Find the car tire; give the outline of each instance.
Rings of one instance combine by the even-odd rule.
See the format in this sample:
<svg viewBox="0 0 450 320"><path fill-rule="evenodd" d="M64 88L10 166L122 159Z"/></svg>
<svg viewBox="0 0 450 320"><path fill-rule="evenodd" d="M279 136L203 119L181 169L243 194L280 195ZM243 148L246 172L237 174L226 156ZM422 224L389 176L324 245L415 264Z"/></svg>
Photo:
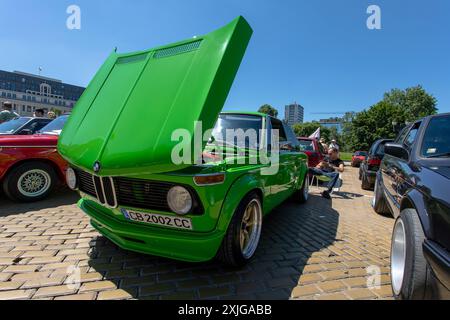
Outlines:
<svg viewBox="0 0 450 320"><path fill-rule="evenodd" d="M252 192L246 195L237 208L234 214L217 255L218 258L224 263L229 266L236 267L240 267L248 263L254 256L260 240L262 225L262 206L260 198L256 192ZM247 231L248 238L248 243L246 243L244 228L245 219L248 218L247 214L254 215L253 228L250 235Z"/></svg>
<svg viewBox="0 0 450 320"><path fill-rule="evenodd" d="M391 281L394 298L398 300L422 300L426 298L427 276L429 272L426 261L424 257L422 247L425 237L422 226L417 213L415 209L404 209L397 219L393 231L391 243Z"/></svg>
<svg viewBox="0 0 450 320"><path fill-rule="evenodd" d="M43 162L33 161L31 162L27 162L12 169L7 175L3 183L3 190L7 197L16 202L30 202L39 201L47 197L50 192L54 189L58 179L56 172L51 166Z"/></svg>
<svg viewBox="0 0 450 320"><path fill-rule="evenodd" d="M309 197L309 185L310 183L309 174L306 174L304 180L302 187L294 193L293 197L295 200L297 202L302 204L307 202Z"/></svg>
<svg viewBox="0 0 450 320"><path fill-rule="evenodd" d="M375 212L382 215L388 215L388 214L392 215L392 214L388 206L387 202L383 193L379 185L378 178L377 178L375 182L375 186L373 199L372 202L372 206Z"/></svg>
<svg viewBox="0 0 450 320"><path fill-rule="evenodd" d="M361 187L363 190L367 190L369 191L373 189L373 187L368 180L366 175L364 174L362 174L361 181Z"/></svg>

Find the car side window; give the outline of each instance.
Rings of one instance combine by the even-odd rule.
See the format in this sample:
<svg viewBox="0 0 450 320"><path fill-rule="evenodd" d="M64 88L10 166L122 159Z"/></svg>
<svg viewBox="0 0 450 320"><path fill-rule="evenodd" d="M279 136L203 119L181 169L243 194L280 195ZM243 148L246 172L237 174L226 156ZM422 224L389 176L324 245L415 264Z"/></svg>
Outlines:
<svg viewBox="0 0 450 320"><path fill-rule="evenodd" d="M279 145L279 150L287 151L291 151L293 150L293 146L292 145L288 139L285 129L282 122L280 120L270 117L272 130L276 130L278 131ZM271 133L275 135L275 132Z"/></svg>
<svg viewBox="0 0 450 320"><path fill-rule="evenodd" d="M406 147L411 148L415 140L420 126L420 122L415 124L414 125L409 132L406 137L403 143Z"/></svg>
<svg viewBox="0 0 450 320"><path fill-rule="evenodd" d="M23 131L26 130L30 130L31 133L33 133L35 132L35 128L37 124L37 122L36 120L32 120L30 121L26 124L26 125L21 128L20 133L21 134L23 134Z"/></svg>
<svg viewBox="0 0 450 320"><path fill-rule="evenodd" d="M270 119L271 121L272 130L278 130L279 138L279 142L285 142L288 140L284 128L283 123L279 120L271 117Z"/></svg>
<svg viewBox="0 0 450 320"><path fill-rule="evenodd" d="M405 127L400 133L397 138L396 137L395 143L400 144L401 144L409 130L409 127Z"/></svg>
<svg viewBox="0 0 450 320"><path fill-rule="evenodd" d="M291 127L284 123L283 124L287 139L292 148L291 150L294 151L299 151L300 149L300 144L296 137L296 136L291 128Z"/></svg>

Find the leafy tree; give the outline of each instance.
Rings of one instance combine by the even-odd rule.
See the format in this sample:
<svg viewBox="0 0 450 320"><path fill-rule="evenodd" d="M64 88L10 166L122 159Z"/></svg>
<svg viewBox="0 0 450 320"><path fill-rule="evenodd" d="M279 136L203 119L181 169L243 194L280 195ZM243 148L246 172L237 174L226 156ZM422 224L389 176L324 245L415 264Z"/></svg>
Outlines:
<svg viewBox="0 0 450 320"><path fill-rule="evenodd" d="M427 93L420 85L419 85L414 87L408 88L406 90L394 89L387 93L385 93L383 101L397 107L401 108L403 111L405 116L405 120L410 122L414 121L423 117L437 113L437 109L436 107L437 101L435 97Z"/></svg>
<svg viewBox="0 0 450 320"><path fill-rule="evenodd" d="M381 138L395 138L400 127L405 125L405 123L413 121L437 112L436 103L436 99L425 91L421 86L417 86L404 90L394 89L384 95L383 100L372 106L368 109L348 117L344 121L344 125L342 137L344 142L345 148L349 151L364 150L368 150L374 141Z"/></svg>
<svg viewBox="0 0 450 320"><path fill-rule="evenodd" d="M276 118L278 117L278 110L272 107L272 106L268 104L265 104L259 108L258 112L264 113Z"/></svg>

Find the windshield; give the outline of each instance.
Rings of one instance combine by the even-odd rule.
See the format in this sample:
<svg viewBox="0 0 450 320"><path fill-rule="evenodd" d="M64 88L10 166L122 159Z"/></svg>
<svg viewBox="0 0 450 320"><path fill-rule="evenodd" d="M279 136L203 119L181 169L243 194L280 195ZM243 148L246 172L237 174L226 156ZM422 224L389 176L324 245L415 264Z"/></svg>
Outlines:
<svg viewBox="0 0 450 320"><path fill-rule="evenodd" d="M221 114L219 117L214 129L213 129L211 142L217 141L218 142L224 142L228 145L232 145L245 148L257 149L260 141L260 131L262 128L262 117L259 116L243 115Z"/></svg>
<svg viewBox="0 0 450 320"><path fill-rule="evenodd" d="M59 117L51 122L46 126L39 131L39 133L44 134L60 135L65 124L69 116L70 115L65 115L60 117Z"/></svg>
<svg viewBox="0 0 450 320"><path fill-rule="evenodd" d="M12 133L28 122L31 119L22 117L21 118L17 118L0 124L0 134L10 134Z"/></svg>
<svg viewBox="0 0 450 320"><path fill-rule="evenodd" d="M363 152L359 151L361 152L355 152L355 156L367 156L367 152Z"/></svg>
<svg viewBox="0 0 450 320"><path fill-rule="evenodd" d="M313 141L309 140L299 140L300 147L300 151L314 151L314 148Z"/></svg>
<svg viewBox="0 0 450 320"><path fill-rule="evenodd" d="M421 151L422 156L430 158L431 157L435 158L440 157L450 157L450 115L446 115L444 116L439 116L432 119L430 121L424 135Z"/></svg>

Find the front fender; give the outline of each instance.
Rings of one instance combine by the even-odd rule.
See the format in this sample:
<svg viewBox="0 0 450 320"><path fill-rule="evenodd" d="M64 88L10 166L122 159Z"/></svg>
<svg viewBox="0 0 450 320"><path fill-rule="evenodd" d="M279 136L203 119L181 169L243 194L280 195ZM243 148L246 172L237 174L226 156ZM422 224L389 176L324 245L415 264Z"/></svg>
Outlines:
<svg viewBox="0 0 450 320"><path fill-rule="evenodd" d="M430 217L427 208L425 195L414 189L409 190L402 199L400 207L400 212L404 209L413 207L418 214L420 222L421 222L424 233L427 238L432 238L432 233Z"/></svg>
<svg viewBox="0 0 450 320"><path fill-rule="evenodd" d="M250 192L254 190L258 190L264 197L264 188L261 181L256 174L247 174L236 179L230 187L225 198L217 226L217 230L224 232L228 229L229 224L237 208L244 197ZM261 199L263 207L264 209L264 199Z"/></svg>

